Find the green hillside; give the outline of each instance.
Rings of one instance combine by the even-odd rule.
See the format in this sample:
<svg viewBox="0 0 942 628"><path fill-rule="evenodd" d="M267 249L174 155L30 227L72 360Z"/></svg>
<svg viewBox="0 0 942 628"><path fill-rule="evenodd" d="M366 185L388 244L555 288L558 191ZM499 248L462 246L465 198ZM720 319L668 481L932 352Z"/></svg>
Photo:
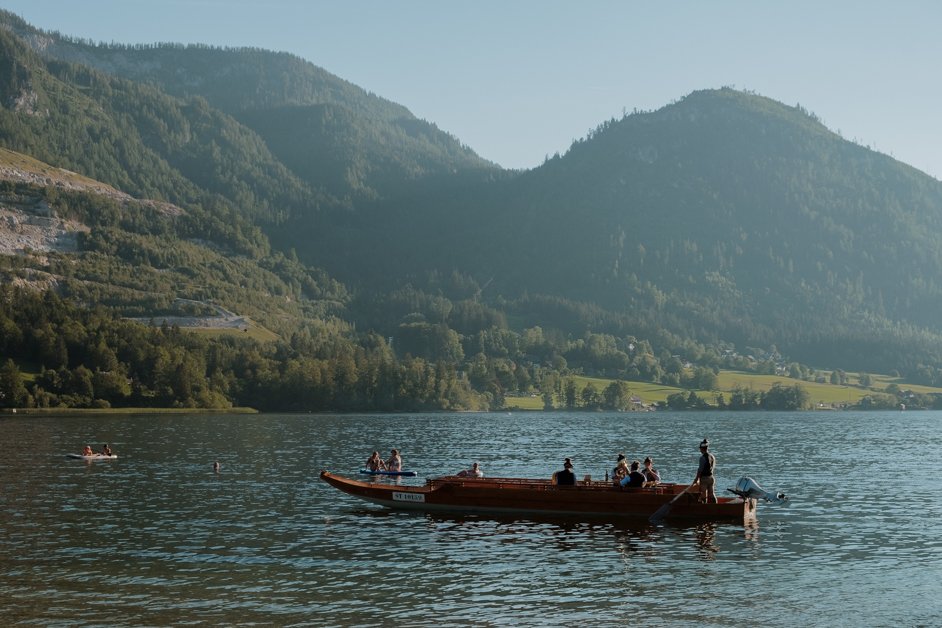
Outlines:
<svg viewBox="0 0 942 628"><path fill-rule="evenodd" d="M585 407L624 405L622 381L676 406L692 391L710 403L720 389L732 409L807 404L834 396L819 380L832 372L894 373L895 382L849 390L847 401L891 406L922 394L916 405L935 405L933 386L942 385L942 329L935 315L942 305L942 183L890 158L841 139L805 110L730 89L701 91L654 112L637 112L605 123L565 153L528 172L502 172L430 122L289 54L198 46L103 46L44 32L0 11L0 232L3 236L0 388L5 404L62 405L246 406L284 410L405 410L501 408L511 399L575 398L569 382L606 381L607 392L586 390ZM195 332L155 322L163 317L206 317L217 307L247 317L245 327ZM789 379L723 389L717 372ZM56 246L52 227L61 219L79 226L70 249ZM40 249L16 243L43 228L47 237Z"/></svg>
<svg viewBox="0 0 942 628"><path fill-rule="evenodd" d="M648 338L661 330L709 344L729 342L739 346L776 347L794 359L811 364L844 364L868 371L916 370L919 364L938 364L942 354L938 312L942 305L942 183L888 157L841 139L803 110L731 89L695 93L658 111L632 114L605 124L563 156L552 159L539 168L451 199L417 200L395 225L382 224L364 249L371 262L391 271L387 281L436 269L444 274L456 269L505 296L544 294L601 307L622 326Z"/></svg>
<svg viewBox="0 0 942 628"><path fill-rule="evenodd" d="M44 33L7 13L0 19L25 40L40 41L44 57L95 68L103 73L158 87L164 93L188 102L196 97L252 129L287 168L325 196L342 200L346 206L392 195L411 183L430 177L471 169L496 169L452 136L438 129L434 124L416 118L405 107L371 93L294 55L253 48L215 48L210 46L165 44L132 46L92 44L55 33Z"/></svg>

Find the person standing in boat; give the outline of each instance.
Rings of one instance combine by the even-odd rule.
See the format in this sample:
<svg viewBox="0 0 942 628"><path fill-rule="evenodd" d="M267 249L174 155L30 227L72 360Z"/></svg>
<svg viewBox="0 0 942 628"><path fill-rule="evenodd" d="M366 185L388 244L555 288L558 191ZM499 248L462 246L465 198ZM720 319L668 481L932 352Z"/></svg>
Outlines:
<svg viewBox="0 0 942 628"><path fill-rule="evenodd" d="M366 463L366 469L374 472L384 470L386 469L386 465L379 455L378 451L374 451L368 459Z"/></svg>
<svg viewBox="0 0 942 628"><path fill-rule="evenodd" d="M392 449L390 458L386 462L386 470L391 471L398 472L402 470L402 459L397 449Z"/></svg>
<svg viewBox="0 0 942 628"><path fill-rule="evenodd" d="M484 478L484 473L480 468L478 462L473 462L470 469L465 469L461 471L456 475L459 477L465 477Z"/></svg>
<svg viewBox="0 0 942 628"><path fill-rule="evenodd" d="M566 457L564 461L564 469L553 474L553 483L560 486L569 485L575 485L576 477L573 471L573 465L570 458Z"/></svg>
<svg viewBox="0 0 942 628"><path fill-rule="evenodd" d="M715 491L715 479L714 474L716 462L715 457L709 450L709 441L705 437L700 444L700 450L701 454L697 474L693 484L699 484L700 488L700 502L717 503L718 501Z"/></svg>
<svg viewBox="0 0 942 628"><path fill-rule="evenodd" d="M656 484L660 482L661 478L657 470L653 468L653 461L650 457L646 457L643 463L644 467L642 473L645 475L646 481L652 484Z"/></svg>

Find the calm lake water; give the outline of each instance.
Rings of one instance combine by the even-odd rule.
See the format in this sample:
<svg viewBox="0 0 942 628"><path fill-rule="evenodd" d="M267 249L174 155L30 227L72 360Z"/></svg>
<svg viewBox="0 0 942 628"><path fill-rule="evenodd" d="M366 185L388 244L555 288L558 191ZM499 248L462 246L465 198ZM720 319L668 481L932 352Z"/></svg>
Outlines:
<svg viewBox="0 0 942 628"><path fill-rule="evenodd" d="M942 625L942 412L882 413L428 414L414 415L280 415L0 418L0 439L7 452L0 462L0 614L4 624L73 625L261 624L266 625L685 625L745 626L844 625ZM689 481L695 473L699 440L709 436L718 459L717 489L724 489L745 475L792 498L788 507L761 505L756 525L711 524L688 526L426 515L382 510L335 491L316 477L322 468L354 475L373 449L401 448L406 465L424 477L454 472L476 460L490 476L549 476L567 455L575 459L577 473L602 477L620 451L635 459L651 454L666 480ZM107 441L121 458L92 464L64 458L88 442L97 448Z"/></svg>

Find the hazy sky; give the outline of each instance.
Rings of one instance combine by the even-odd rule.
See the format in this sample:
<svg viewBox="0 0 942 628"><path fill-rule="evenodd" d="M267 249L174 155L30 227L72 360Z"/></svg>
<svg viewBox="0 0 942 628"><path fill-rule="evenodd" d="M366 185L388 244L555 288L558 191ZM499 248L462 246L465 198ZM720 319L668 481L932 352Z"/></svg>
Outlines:
<svg viewBox="0 0 942 628"><path fill-rule="evenodd" d="M942 179L939 108L942 103L942 1L872 0L709 1L403 0L0 0L0 7L16 13L36 27L96 41L128 43L173 42L255 47L291 52L363 88L398 103L450 133L484 157L510 168L530 168L556 152L565 153L573 140L623 111L657 109L698 89L734 86L811 110L831 129Z"/></svg>

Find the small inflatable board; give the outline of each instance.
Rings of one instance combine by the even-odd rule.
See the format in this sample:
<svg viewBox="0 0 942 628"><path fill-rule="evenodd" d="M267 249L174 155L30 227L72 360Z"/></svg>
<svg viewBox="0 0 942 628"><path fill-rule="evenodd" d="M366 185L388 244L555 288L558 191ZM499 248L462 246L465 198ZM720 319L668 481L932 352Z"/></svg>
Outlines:
<svg viewBox="0 0 942 628"><path fill-rule="evenodd" d="M109 455L111 456L100 454L84 455L80 454L70 453L65 455L71 459L94 460L113 460L119 457L116 455Z"/></svg>
<svg viewBox="0 0 942 628"><path fill-rule="evenodd" d="M361 469L358 473L369 475L396 476L404 476L413 477L417 476L417 472L408 470L398 471L390 471L382 470L374 471L366 469Z"/></svg>

